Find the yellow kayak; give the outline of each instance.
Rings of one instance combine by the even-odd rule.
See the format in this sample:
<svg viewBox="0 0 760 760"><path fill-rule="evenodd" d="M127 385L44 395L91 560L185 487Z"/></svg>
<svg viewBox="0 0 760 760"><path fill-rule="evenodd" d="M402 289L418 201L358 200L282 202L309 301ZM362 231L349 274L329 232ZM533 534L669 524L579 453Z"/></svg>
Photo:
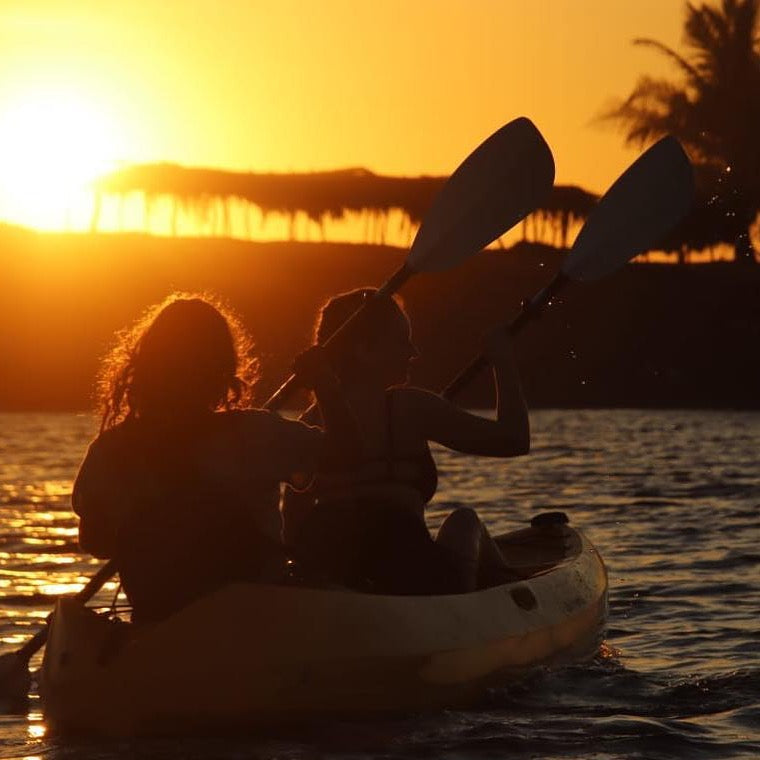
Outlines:
<svg viewBox="0 0 760 760"><path fill-rule="evenodd" d="M533 526L496 538L518 580L466 594L427 596L386 596L344 590L236 583L198 600L159 624L136 626L86 608L74 600L59 600L52 619L45 655L38 677L46 720L53 730L115 736L174 732L192 728L230 728L293 722L308 718L465 706L480 698L487 687L509 683L536 666L576 662L593 656L601 641L607 613L607 576L603 561L587 537L550 514L534 519Z"/></svg>

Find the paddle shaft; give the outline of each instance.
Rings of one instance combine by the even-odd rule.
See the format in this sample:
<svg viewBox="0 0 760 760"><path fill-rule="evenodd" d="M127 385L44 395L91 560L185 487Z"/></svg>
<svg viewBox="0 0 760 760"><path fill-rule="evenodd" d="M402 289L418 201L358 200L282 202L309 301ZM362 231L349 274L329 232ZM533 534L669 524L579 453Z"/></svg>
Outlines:
<svg viewBox="0 0 760 760"><path fill-rule="evenodd" d="M537 317L539 313L564 286L571 279L561 270L546 287L541 290L532 298L523 302L521 310L515 319L504 325L504 330L511 335L517 334L527 322ZM489 361L483 354L475 359L451 381L441 394L449 400L457 395L488 365Z"/></svg>
<svg viewBox="0 0 760 760"><path fill-rule="evenodd" d="M682 218L690 206L693 193L693 171L687 156L675 138L667 137L660 140L637 159L604 194L583 226L564 262L562 268L549 285L523 304L521 312L513 322L504 326L510 334L515 334L547 304L569 280L594 281L614 271L658 240ZM443 397L453 398L489 363L482 355L464 369L443 391Z"/></svg>
<svg viewBox="0 0 760 760"><path fill-rule="evenodd" d="M118 570L114 560L110 560L102 566L81 590L74 596L75 600L83 604L90 600ZM31 658L46 642L48 634L48 625L46 624L22 647L15 653L21 660L28 663Z"/></svg>
<svg viewBox="0 0 760 760"><path fill-rule="evenodd" d="M391 296L416 272L405 263L377 290L375 294L353 313L324 343L323 347L338 343L351 335L351 331L359 322L361 316L377 301ZM274 393L263 407L269 410L276 410L298 386L297 376L291 375Z"/></svg>
<svg viewBox="0 0 760 760"><path fill-rule="evenodd" d="M323 345L344 340L347 334L353 334L357 320L375 301L393 295L414 273L441 271L455 266L484 248L539 206L549 192L554 180L554 161L547 144L531 121L522 116L501 127L469 154L448 179L436 196L422 221L405 262L379 289L375 296L367 301ZM276 409L298 385L296 378L292 376L278 388L264 406L270 410Z"/></svg>

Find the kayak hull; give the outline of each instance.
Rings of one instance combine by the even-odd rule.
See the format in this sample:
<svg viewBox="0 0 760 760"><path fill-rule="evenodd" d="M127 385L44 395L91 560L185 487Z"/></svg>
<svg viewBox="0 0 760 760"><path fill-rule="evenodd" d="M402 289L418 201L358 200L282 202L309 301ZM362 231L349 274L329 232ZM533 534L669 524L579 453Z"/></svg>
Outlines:
<svg viewBox="0 0 760 760"><path fill-rule="evenodd" d="M269 725L325 716L344 716L464 706L476 700L488 687L508 683L538 666L576 662L593 656L601 642L607 613L607 577L602 558L583 534L565 525L526 529L500 537L500 546L521 579L472 593L423 597L372 595L343 590L235 583L195 602L165 621L145 627L115 622L70 600L60 600L53 616L44 660L38 678L47 723L53 730L119 736L173 732L193 728Z"/></svg>

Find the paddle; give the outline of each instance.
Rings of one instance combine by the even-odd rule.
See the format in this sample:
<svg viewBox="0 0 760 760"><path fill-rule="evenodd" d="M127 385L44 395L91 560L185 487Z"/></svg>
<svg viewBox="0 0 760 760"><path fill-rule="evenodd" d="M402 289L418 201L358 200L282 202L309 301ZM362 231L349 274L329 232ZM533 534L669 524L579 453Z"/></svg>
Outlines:
<svg viewBox="0 0 760 760"><path fill-rule="evenodd" d="M487 139L463 161L437 195L416 236L406 261L378 291L376 298L392 294L415 273L445 270L456 265L500 236L536 208L548 194L554 180L554 163L550 150L538 130L527 118L521 117L505 125ZM28 661L46 642L49 629L45 626L19 650L0 657L0 701L25 699L30 681ZM115 563L110 560L74 598L83 604L91 599L117 571ZM291 376L266 403L267 408L275 408L296 385ZM352 323L365 306L356 313L330 340Z"/></svg>
<svg viewBox="0 0 760 760"><path fill-rule="evenodd" d="M31 677L28 666L32 656L42 648L46 642L48 634L48 623L17 651L0 655L0 704L12 708L21 704L27 698ZM117 571L115 560L109 560L73 598L83 604L90 600Z"/></svg>
<svg viewBox="0 0 760 760"><path fill-rule="evenodd" d="M694 188L693 169L681 146L673 136L661 139L646 151L620 176L599 201L588 218L554 279L531 299L524 302L520 314L504 328L513 335L557 294L568 281L589 282L597 280L616 270L633 257L655 244L682 219L691 206ZM464 369L443 391L444 397L451 398L461 391L489 361L481 355Z"/></svg>
<svg viewBox="0 0 760 760"><path fill-rule="evenodd" d="M392 295L415 273L441 271L455 266L499 237L540 205L550 191L554 177L554 161L548 145L530 120L521 117L504 125L481 144L461 163L436 196L417 233L405 262L379 289L376 295L355 312L331 337L325 345L346 334L347 329L375 300ZM269 409L277 408L296 387L296 379L291 376L270 398L264 406Z"/></svg>

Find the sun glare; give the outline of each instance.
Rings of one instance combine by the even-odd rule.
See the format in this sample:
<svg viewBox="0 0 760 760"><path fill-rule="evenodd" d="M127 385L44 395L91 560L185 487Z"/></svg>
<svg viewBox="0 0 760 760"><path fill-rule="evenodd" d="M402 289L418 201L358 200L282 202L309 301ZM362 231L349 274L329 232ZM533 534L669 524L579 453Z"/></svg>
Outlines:
<svg viewBox="0 0 760 760"><path fill-rule="evenodd" d="M123 155L119 130L96 105L78 93L56 91L52 92L31 92L0 106L0 219L44 230L78 229L87 227L92 207L92 195L88 185L96 176L113 168L119 155Z"/></svg>

